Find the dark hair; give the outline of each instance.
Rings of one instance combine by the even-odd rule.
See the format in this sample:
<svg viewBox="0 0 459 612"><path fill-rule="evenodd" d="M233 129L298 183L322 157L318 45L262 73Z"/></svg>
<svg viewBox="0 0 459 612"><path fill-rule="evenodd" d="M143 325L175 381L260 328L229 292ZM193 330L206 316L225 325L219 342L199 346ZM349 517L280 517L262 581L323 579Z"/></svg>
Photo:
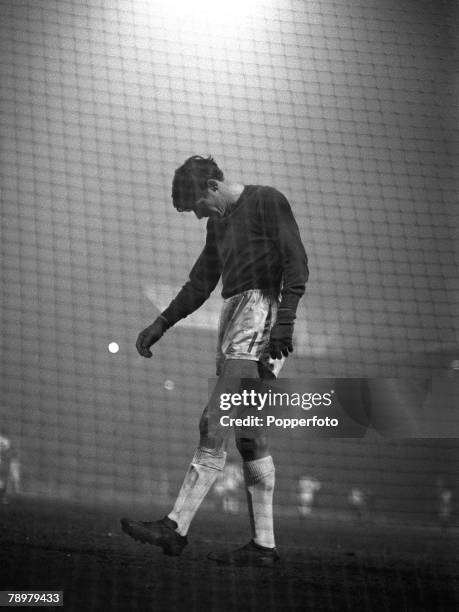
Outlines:
<svg viewBox="0 0 459 612"><path fill-rule="evenodd" d="M211 156L206 158L199 156L192 156L185 161L175 172L172 184L172 200L174 206L179 212L192 210L194 204L208 188L207 180L211 179L215 179L219 181L223 181L224 177L223 173Z"/></svg>

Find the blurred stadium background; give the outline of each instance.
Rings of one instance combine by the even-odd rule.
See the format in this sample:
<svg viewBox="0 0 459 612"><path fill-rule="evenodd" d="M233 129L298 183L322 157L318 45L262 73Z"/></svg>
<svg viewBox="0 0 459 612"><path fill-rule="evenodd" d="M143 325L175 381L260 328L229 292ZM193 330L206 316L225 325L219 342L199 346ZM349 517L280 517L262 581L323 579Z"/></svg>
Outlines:
<svg viewBox="0 0 459 612"><path fill-rule="evenodd" d="M192 154L213 155L230 180L274 185L290 199L309 256L311 276L298 316L295 356L284 369L287 377L378 377L439 378L452 386L447 367L458 357L458 214L455 170L457 139L457 86L454 80L458 5L452 0L310 0L255 0L220 2L161 0L0 0L2 253L3 278L0 433L9 437L20 453L23 493L89 501L154 502L167 507L177 490L196 441L197 421L207 396L207 380L214 375L214 350L219 303L218 290L205 307L169 331L149 361L136 355L135 337L176 294L202 247L205 227L191 216L177 214L170 203L170 184L174 169ZM445 393L446 401L431 407L434 421L443 423L431 437L399 442L374 435L362 440L303 440L300 433L276 434L273 446L278 462L278 513L295 512L297 480L306 474L321 481L316 511L345 514L350 487L371 488L382 514L405 520L437 520L439 478L445 480L457 500L458 426L454 395ZM107 350L113 340L120 345L116 355Z"/></svg>

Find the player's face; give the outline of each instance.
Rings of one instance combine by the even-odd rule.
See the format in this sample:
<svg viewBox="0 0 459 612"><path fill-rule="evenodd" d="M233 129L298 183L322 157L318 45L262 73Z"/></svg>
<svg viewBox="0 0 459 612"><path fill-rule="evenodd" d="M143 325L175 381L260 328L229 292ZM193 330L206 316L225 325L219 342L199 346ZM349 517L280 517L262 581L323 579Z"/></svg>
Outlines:
<svg viewBox="0 0 459 612"><path fill-rule="evenodd" d="M222 185L216 181L209 181L209 185L207 190L196 202L193 208L193 211L198 219L215 216L218 217L223 217L226 207L226 199L223 192Z"/></svg>

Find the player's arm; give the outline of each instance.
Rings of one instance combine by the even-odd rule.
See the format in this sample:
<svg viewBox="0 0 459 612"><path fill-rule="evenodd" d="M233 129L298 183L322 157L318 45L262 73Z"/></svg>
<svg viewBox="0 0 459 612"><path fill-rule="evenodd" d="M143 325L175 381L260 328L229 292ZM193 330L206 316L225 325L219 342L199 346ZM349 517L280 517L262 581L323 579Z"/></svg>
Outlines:
<svg viewBox="0 0 459 612"><path fill-rule="evenodd" d="M157 318L154 322L140 333L137 339L136 347L140 355L148 358L152 356L150 347L157 342L170 327L196 310L206 301L217 284L221 274L221 266L210 221L207 227L207 235L205 247L196 261L190 273L188 280L166 309Z"/></svg>
<svg viewBox="0 0 459 612"><path fill-rule="evenodd" d="M288 201L279 191L270 188L266 190L264 206L263 207L267 233L273 239L279 250L283 272L283 282L279 307L276 322L271 331L269 348L270 356L279 359L293 351L293 333L298 303L304 293L309 274L307 256L301 238L299 229Z"/></svg>

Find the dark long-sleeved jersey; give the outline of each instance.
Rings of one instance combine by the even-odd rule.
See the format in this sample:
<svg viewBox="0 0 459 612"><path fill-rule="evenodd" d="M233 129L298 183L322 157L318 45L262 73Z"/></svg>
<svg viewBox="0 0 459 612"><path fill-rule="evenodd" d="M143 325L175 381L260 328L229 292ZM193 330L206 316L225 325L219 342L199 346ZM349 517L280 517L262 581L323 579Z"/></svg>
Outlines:
<svg viewBox="0 0 459 612"><path fill-rule="evenodd" d="M287 307L295 311L299 300L303 294L308 277L307 257L301 239L298 227L287 199L273 187L245 186L239 199L227 214L220 218L210 217L207 224L206 244L190 273L189 279L169 306L162 314L171 325L190 314L202 305L210 295L221 277L222 281L222 298L228 298L249 289L261 289L263 293L275 296L281 295L281 307Z"/></svg>

